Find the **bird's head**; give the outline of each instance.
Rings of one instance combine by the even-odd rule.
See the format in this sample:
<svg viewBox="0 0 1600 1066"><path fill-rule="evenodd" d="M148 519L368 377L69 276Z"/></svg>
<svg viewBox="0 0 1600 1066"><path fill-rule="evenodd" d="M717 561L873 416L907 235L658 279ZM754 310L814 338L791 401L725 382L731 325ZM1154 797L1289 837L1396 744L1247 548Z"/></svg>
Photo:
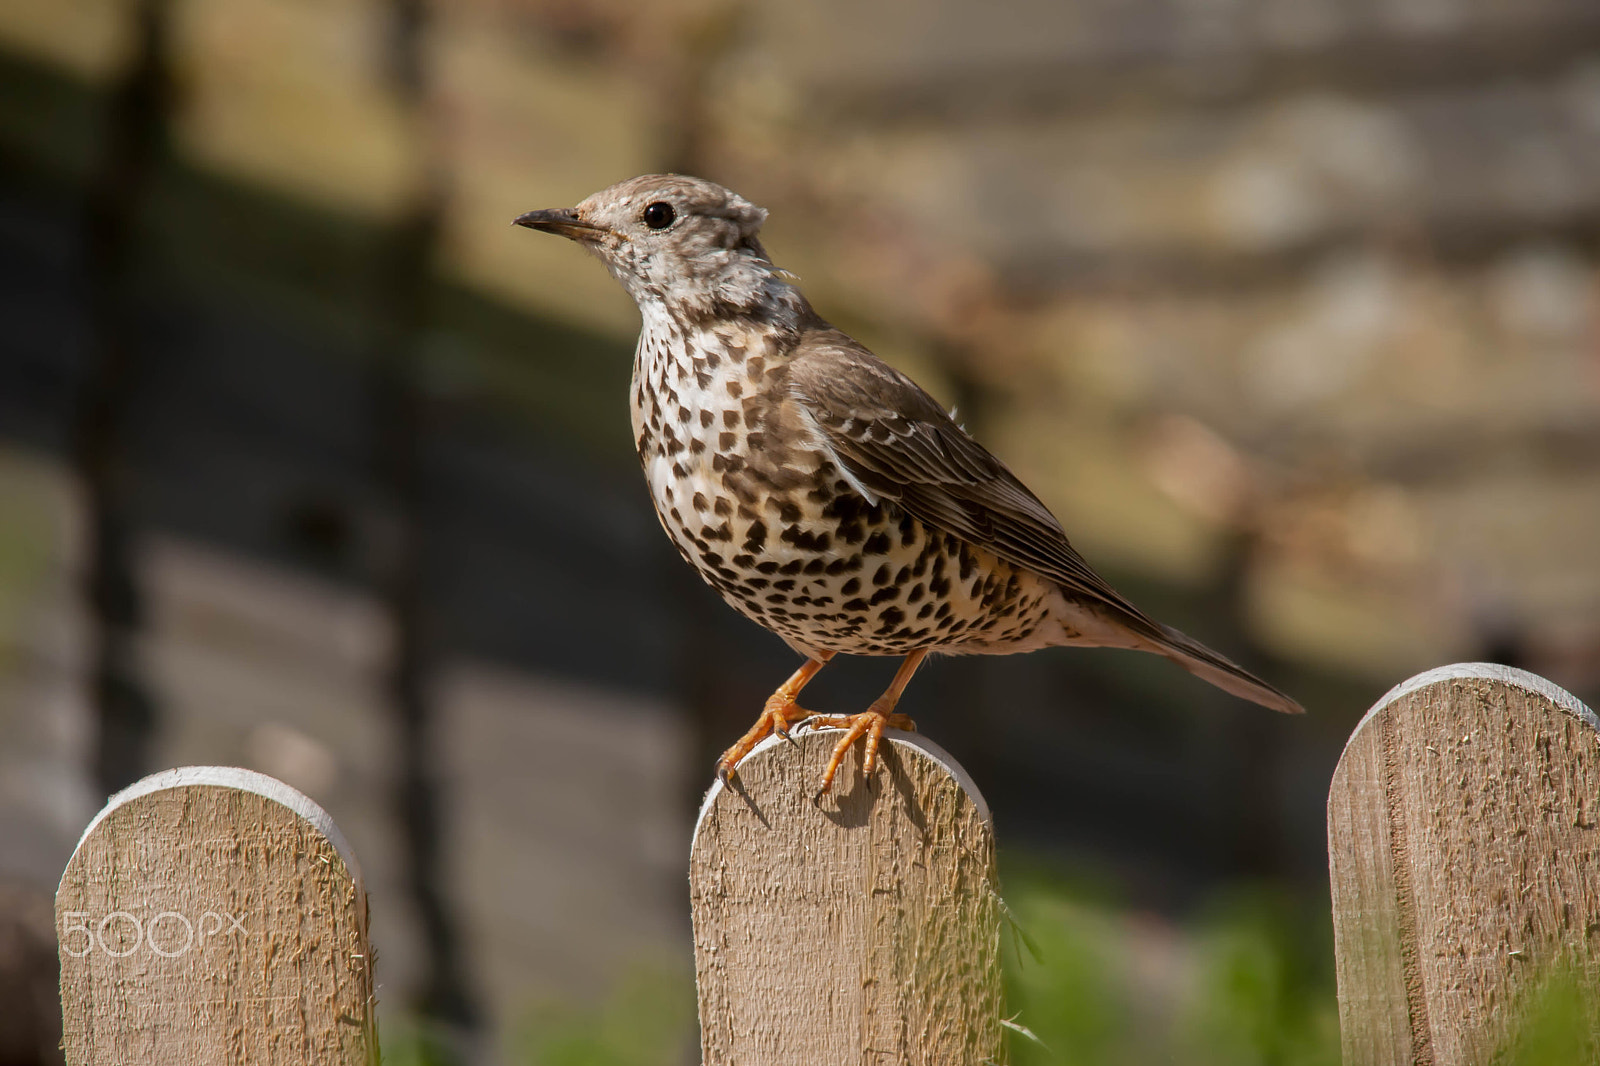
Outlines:
<svg viewBox="0 0 1600 1066"><path fill-rule="evenodd" d="M514 220L516 224L573 239L597 255L646 313L657 307L690 322L728 315L769 313L800 299L769 260L757 236L768 212L720 185L701 179L675 175L647 175L624 181L593 194L573 208L530 211Z"/></svg>

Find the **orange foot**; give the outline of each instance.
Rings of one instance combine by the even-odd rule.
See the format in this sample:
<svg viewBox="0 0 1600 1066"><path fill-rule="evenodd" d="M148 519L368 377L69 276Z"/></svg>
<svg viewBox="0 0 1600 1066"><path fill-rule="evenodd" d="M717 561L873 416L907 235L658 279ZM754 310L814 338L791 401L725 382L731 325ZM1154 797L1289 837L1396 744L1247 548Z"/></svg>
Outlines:
<svg viewBox="0 0 1600 1066"><path fill-rule="evenodd" d="M767 699L763 712L755 723L737 742L724 752L717 762L716 774L726 785L736 774L736 765L758 744L768 736L774 733L789 740L789 726L813 716L811 712L799 706L792 698L788 698L780 691Z"/></svg>
<svg viewBox="0 0 1600 1066"><path fill-rule="evenodd" d="M763 711L749 731L745 734L718 759L716 770L718 777L726 786L736 774L735 767L757 744L773 733L789 739L788 726L811 716L811 712L799 707L796 701L799 693L832 656L830 652L807 660L766 702Z"/></svg>
<svg viewBox="0 0 1600 1066"><path fill-rule="evenodd" d="M856 740L865 737L865 752L863 762L863 776L870 780L876 766L878 748L884 728L894 728L915 732L916 725L908 716L894 712L895 701L885 697L876 701L867 711L851 715L815 715L806 722L809 726L843 728L846 732L836 745L827 765L817 794L819 798L829 790L844 755Z"/></svg>

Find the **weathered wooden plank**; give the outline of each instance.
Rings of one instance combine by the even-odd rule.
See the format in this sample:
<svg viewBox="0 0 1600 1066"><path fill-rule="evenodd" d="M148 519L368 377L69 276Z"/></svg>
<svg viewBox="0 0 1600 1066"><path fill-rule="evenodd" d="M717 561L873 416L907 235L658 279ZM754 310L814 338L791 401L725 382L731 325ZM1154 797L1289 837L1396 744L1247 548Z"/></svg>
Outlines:
<svg viewBox="0 0 1600 1066"><path fill-rule="evenodd" d="M1328 808L1330 869L1344 1060L1364 1064L1467 1064L1487 1061L1519 1020L1518 998L1564 961L1574 966L1589 995L1600 995L1600 721L1574 697L1536 675L1493 664L1463 664L1426 672L1396 687L1374 706L1354 731L1333 777Z"/></svg>
<svg viewBox="0 0 1600 1066"><path fill-rule="evenodd" d="M363 1065L379 1061L366 896L356 858L327 814L302 794L267 776L237 768L191 767L154 774L114 796L87 829L62 877L56 899L66 1060L69 1066L212 1066L222 1063Z"/></svg>
<svg viewBox="0 0 1600 1066"><path fill-rule="evenodd" d="M704 1063L744 1066L871 1063L942 1066L1003 1061L999 948L1001 913L994 867L994 841L987 806L964 772L943 750L915 734L890 732L881 748L882 764L870 789L859 773L860 744L847 757L830 796L812 800L837 730L798 733L798 748L772 738L741 763L734 788L712 787L700 814L691 857L691 888Z"/></svg>

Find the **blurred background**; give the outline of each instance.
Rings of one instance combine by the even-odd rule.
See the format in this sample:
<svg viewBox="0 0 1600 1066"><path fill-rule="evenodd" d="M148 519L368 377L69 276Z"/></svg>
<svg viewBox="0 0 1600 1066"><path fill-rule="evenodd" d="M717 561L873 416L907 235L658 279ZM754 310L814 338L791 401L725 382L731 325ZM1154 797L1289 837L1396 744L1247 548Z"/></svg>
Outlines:
<svg viewBox="0 0 1600 1066"><path fill-rule="evenodd" d="M522 210L566 205L634 173L675 170L714 178L772 210L765 244L826 316L924 383L1052 506L1083 553L1133 600L1295 693L1311 713L1292 721L1229 698L1152 658L1098 651L936 662L910 691L906 709L969 768L995 811L1006 892L1039 954L1014 952L1012 1006L1049 1049L1018 1039L1019 1062L1337 1062L1322 805L1343 741L1374 698L1415 671L1467 658L1540 672L1593 704L1600 691L1600 8L1590 0L812 0L315 0L13 0L0 8L0 987L7 997L0 1061L53 1061L51 893L80 831L110 792L151 771L192 762L250 765L301 788L329 810L361 856L371 892L387 1055L396 1062L674 1063L696 1062L685 865L692 815L716 754L746 727L795 657L700 586L658 532L632 452L625 402L637 313L604 269L568 244L509 226ZM859 709L882 689L894 663L860 660L830 668L807 693L819 710Z"/></svg>

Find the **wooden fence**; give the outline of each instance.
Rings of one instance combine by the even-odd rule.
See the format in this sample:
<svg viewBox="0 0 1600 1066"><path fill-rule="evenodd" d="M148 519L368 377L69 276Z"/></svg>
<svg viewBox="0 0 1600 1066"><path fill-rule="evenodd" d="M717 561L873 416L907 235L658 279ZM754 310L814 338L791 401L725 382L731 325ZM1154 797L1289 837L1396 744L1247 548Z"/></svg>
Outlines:
<svg viewBox="0 0 1600 1066"><path fill-rule="evenodd" d="M1526 993L1564 967L1596 1004L1600 990L1600 721L1575 698L1537 675L1492 664L1464 664L1426 672L1389 691L1361 721L1343 752L1329 792L1328 831L1342 1042L1347 1064L1452 1064L1487 1062L1519 1021Z"/></svg>
<svg viewBox="0 0 1600 1066"><path fill-rule="evenodd" d="M154 774L112 797L85 832L61 880L56 901L66 1062L75 1066L213 1066L224 1063L294 1063L363 1066L379 1061L366 893L355 857L327 814L304 795L267 776L238 768L192 767Z"/></svg>
<svg viewBox="0 0 1600 1066"><path fill-rule="evenodd" d="M1358 725L1335 772L1329 800L1329 842L1344 1059L1350 1065L1487 1063L1519 1017L1520 996L1557 966L1600 995L1600 722L1574 698L1537 676L1497 666L1464 665L1424 673L1389 692ZM747 1065L809 1063L983 1064L1006 1061L999 952L1002 917L988 807L961 768L923 737L891 734L874 788L861 779L853 752L828 798L812 794L833 738L821 732L763 744L743 765L736 785L709 792L696 827L690 865L703 1063ZM306 797L261 774L226 768L191 768L160 773L115 796L88 828L63 877L57 899L66 1062L139 1066L238 1063L375 1064L379 1058L365 896L358 863L327 815Z"/></svg>

